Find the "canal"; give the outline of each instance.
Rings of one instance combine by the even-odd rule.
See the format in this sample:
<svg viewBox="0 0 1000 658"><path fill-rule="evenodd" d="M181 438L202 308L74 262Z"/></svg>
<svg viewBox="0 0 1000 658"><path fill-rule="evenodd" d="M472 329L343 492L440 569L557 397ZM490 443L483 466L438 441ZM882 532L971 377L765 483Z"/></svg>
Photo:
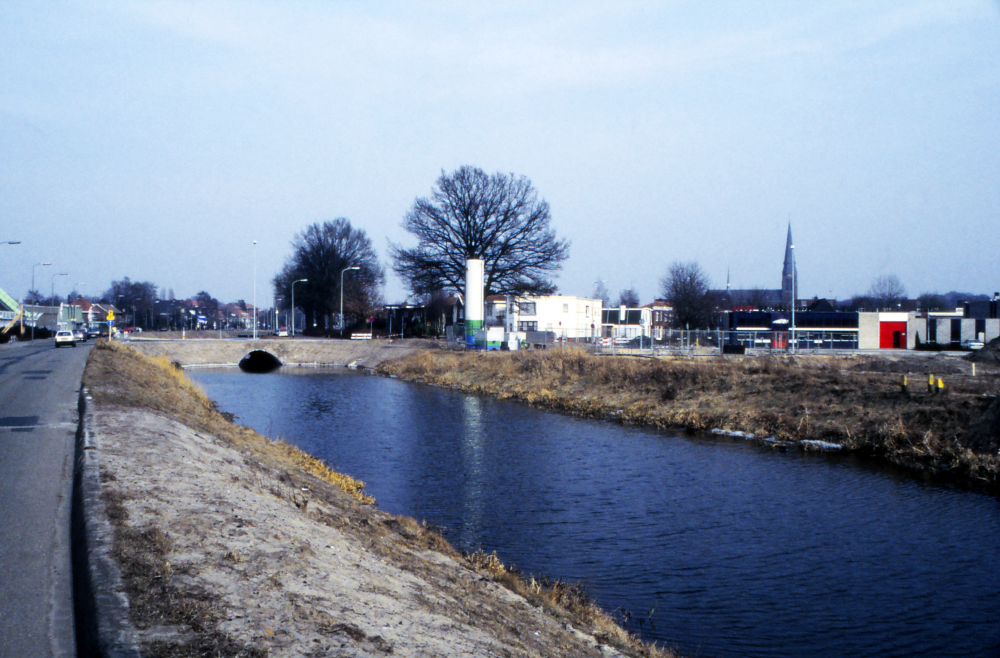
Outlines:
<svg viewBox="0 0 1000 658"><path fill-rule="evenodd" d="M220 408L266 436L284 439L362 481L383 510L432 522L460 550L494 552L526 573L583 584L592 598L644 638L677 647L683 654L703 656L998 656L1000 644L1000 501L989 495L920 481L838 456L776 452L722 437L689 436L572 417L434 387L339 370L285 370L263 376L228 369L188 371Z"/></svg>

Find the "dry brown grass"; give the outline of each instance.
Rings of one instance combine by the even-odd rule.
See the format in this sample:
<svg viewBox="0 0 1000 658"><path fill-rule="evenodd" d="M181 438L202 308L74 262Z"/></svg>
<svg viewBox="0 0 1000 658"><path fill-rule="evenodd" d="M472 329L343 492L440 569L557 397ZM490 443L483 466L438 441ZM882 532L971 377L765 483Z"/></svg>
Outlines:
<svg viewBox="0 0 1000 658"><path fill-rule="evenodd" d="M568 349L507 353L422 352L380 365L376 370L386 374L514 400L584 416L698 431L720 428L774 438L779 446L794 444L810 449L802 440L819 440L837 444L850 451L875 456L905 467L996 487L1000 464L1000 440L996 397L1000 383L997 375L970 377L953 374L946 377L946 394L927 394L925 377L911 376L907 394L901 391L902 374L877 372L877 363L867 358L829 357L751 357L696 359L660 359L594 356L581 349Z"/></svg>
<svg viewBox="0 0 1000 658"><path fill-rule="evenodd" d="M541 607L556 617L580 627L588 628L597 640L629 655L645 658L671 658L677 656L673 651L645 642L622 628L613 617L593 603L579 584L568 584L561 581L537 580L503 564L496 552L488 553L481 550L467 556L467 560L478 572L518 594L534 605Z"/></svg>
<svg viewBox="0 0 1000 658"><path fill-rule="evenodd" d="M83 379L96 403L149 409L179 420L193 428L213 435L253 454L270 466L293 466L311 475L336 486L362 502L373 502L372 498L364 493L364 483L332 470L322 461L284 442L270 440L247 428L233 424L204 393L201 389L185 376L181 368L171 363L164 357L152 358L121 344L100 340L92 351Z"/></svg>

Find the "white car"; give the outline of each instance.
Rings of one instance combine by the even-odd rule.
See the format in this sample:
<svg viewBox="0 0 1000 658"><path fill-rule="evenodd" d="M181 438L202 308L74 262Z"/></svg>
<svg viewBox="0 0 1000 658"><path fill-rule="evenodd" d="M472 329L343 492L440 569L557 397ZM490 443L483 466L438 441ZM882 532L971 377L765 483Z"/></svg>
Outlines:
<svg viewBox="0 0 1000 658"><path fill-rule="evenodd" d="M976 339L967 339L962 342L962 348L970 350L978 350L984 348L984 342Z"/></svg>
<svg viewBox="0 0 1000 658"><path fill-rule="evenodd" d="M65 345L71 346L75 348L76 344L76 340L72 332L67 330L59 330L55 337L55 347L58 348Z"/></svg>

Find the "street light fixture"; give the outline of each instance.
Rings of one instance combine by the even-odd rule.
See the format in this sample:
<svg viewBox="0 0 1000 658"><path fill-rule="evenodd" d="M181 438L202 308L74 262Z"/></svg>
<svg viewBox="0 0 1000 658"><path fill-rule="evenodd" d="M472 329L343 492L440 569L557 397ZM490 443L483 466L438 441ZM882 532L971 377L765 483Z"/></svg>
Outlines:
<svg viewBox="0 0 1000 658"><path fill-rule="evenodd" d="M292 281L291 287L292 305L291 311L292 315L291 320L291 337L295 337L295 316L296 310L294 298L294 287L295 283L302 282L308 282L307 278Z"/></svg>
<svg viewBox="0 0 1000 658"><path fill-rule="evenodd" d="M68 273L56 273L52 275L51 282L50 299L50 303L54 303L54 278L58 276L68 276Z"/></svg>
<svg viewBox="0 0 1000 658"><path fill-rule="evenodd" d="M345 322L343 311L343 299L344 277L345 271L354 270L359 270L360 266L351 266L342 270L340 294L340 336L343 337L344 326Z"/></svg>
<svg viewBox="0 0 1000 658"><path fill-rule="evenodd" d="M792 307L791 312L791 334L793 345L793 352L797 352L797 344L795 334L796 330L795 319L795 312L797 292L796 287L796 274L794 244L791 244L790 248L792 259L792 296L791 303Z"/></svg>
<svg viewBox="0 0 1000 658"><path fill-rule="evenodd" d="M257 340L257 316L256 293L256 256L257 250L256 248L257 242L255 239L253 242L253 318L253 339Z"/></svg>
<svg viewBox="0 0 1000 658"><path fill-rule="evenodd" d="M68 273L57 273L52 275L51 283L50 298L50 304L54 305L55 300L54 293L54 278L57 276L68 276ZM57 318L57 324L58 322L58 316Z"/></svg>
<svg viewBox="0 0 1000 658"><path fill-rule="evenodd" d="M21 244L21 242L19 241L3 241L5 242L0 242L0 245L4 244L15 245Z"/></svg>
<svg viewBox="0 0 1000 658"><path fill-rule="evenodd" d="M31 292L35 292L35 268L39 266L49 266L53 263L39 263L32 266L32 281Z"/></svg>

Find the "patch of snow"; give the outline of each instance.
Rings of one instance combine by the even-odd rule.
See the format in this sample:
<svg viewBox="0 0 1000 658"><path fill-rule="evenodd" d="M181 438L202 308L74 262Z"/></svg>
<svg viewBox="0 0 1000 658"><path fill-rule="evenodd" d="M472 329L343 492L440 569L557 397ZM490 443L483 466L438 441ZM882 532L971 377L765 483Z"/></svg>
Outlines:
<svg viewBox="0 0 1000 658"><path fill-rule="evenodd" d="M833 443L819 440L802 440L801 443L819 448L823 450L841 450L842 446L838 444Z"/></svg>

